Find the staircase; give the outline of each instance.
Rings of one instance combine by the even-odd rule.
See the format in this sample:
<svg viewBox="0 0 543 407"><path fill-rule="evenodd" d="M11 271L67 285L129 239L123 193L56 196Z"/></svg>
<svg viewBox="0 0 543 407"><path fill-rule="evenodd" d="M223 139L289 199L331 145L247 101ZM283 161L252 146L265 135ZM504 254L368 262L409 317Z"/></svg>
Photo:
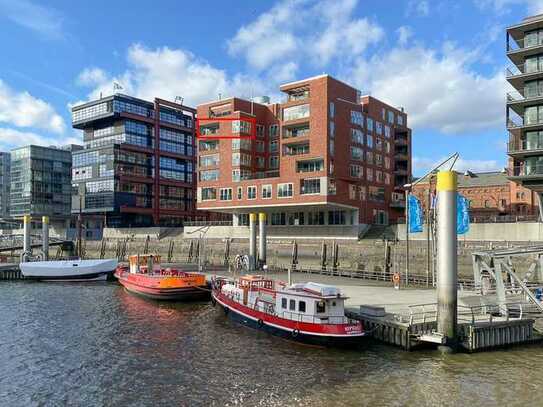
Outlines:
<svg viewBox="0 0 543 407"><path fill-rule="evenodd" d="M381 240L385 239L391 240L395 238L395 234L394 233L389 226L381 225L371 225L369 229L360 239L367 240Z"/></svg>

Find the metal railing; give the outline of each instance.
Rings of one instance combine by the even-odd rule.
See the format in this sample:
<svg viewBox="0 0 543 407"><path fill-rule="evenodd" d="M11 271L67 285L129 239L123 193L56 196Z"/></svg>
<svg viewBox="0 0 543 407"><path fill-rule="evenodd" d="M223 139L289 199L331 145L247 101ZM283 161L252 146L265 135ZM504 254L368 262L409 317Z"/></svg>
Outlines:
<svg viewBox="0 0 543 407"><path fill-rule="evenodd" d="M524 140L510 138L510 141L508 143L508 153L515 152L530 151L539 150L543 150L543 137L538 136L536 139Z"/></svg>
<svg viewBox="0 0 543 407"><path fill-rule="evenodd" d="M232 221L185 221L183 226L232 226Z"/></svg>
<svg viewBox="0 0 543 407"><path fill-rule="evenodd" d="M500 216L470 216L470 223L506 223L529 222L537 222L539 219L538 215L504 215Z"/></svg>

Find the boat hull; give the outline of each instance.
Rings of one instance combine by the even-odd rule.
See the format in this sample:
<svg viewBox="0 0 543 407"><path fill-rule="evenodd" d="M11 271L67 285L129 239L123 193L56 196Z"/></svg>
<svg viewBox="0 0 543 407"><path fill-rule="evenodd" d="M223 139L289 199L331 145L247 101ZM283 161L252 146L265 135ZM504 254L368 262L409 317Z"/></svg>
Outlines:
<svg viewBox="0 0 543 407"><path fill-rule="evenodd" d="M212 302L223 309L228 318L242 325L265 332L269 334L300 343L325 347L357 347L362 345L366 336L364 332L353 334L329 334L321 332L310 332L303 329L293 329L292 327L282 326L275 318L263 313L252 310L252 315L232 304L228 304L224 298L213 293Z"/></svg>
<svg viewBox="0 0 543 407"><path fill-rule="evenodd" d="M177 301L188 301L205 300L210 298L210 292L208 285L177 287L162 287L158 286L160 278L155 277L153 278L143 276L131 275L125 272L116 272L115 275L122 286L128 291L137 295L154 300ZM164 280L173 278L170 277L164 277Z"/></svg>
<svg viewBox="0 0 543 407"><path fill-rule="evenodd" d="M112 276L117 264L117 260L72 260L68 261L54 261L21 263L20 267L22 273L25 278L34 280L66 282L77 281L91 281L106 280Z"/></svg>

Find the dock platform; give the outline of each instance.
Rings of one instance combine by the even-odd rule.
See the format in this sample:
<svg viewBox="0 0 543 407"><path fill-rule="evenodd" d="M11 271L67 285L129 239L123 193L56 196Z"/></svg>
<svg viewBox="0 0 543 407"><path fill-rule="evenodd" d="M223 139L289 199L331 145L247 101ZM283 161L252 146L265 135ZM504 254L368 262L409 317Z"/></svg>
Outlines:
<svg viewBox="0 0 543 407"><path fill-rule="evenodd" d="M17 264L9 263L0 263L0 280L23 280L24 278Z"/></svg>

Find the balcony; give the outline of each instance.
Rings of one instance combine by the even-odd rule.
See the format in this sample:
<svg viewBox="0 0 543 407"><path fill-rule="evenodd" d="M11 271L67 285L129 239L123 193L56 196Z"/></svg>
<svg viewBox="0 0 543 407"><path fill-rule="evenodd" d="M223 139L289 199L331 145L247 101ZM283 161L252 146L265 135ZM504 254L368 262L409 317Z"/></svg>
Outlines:
<svg viewBox="0 0 543 407"><path fill-rule="evenodd" d="M401 133L395 135L394 140L395 144L399 146L406 146L409 144L408 137L405 135Z"/></svg>
<svg viewBox="0 0 543 407"><path fill-rule="evenodd" d="M409 157L407 153L403 153L399 152L394 154L394 160L397 161L408 161Z"/></svg>
<svg viewBox="0 0 543 407"><path fill-rule="evenodd" d="M291 156L309 154L310 150L310 148L309 143L303 143L305 144L285 145L283 147L283 156Z"/></svg>
<svg viewBox="0 0 543 407"><path fill-rule="evenodd" d="M509 168L508 173L508 178L511 180L522 183L522 185L536 190L543 190L543 163L539 164L530 164L526 162L522 165L514 166L513 168Z"/></svg>
<svg viewBox="0 0 543 407"><path fill-rule="evenodd" d="M405 209L406 206L405 199L393 199L390 203L390 207L393 208L401 209Z"/></svg>
<svg viewBox="0 0 543 407"><path fill-rule="evenodd" d="M522 140L517 138L511 137L508 146L508 154L511 156L517 156L517 157L533 155L543 155L543 136L538 136L534 137L531 137L527 140Z"/></svg>
<svg viewBox="0 0 543 407"><path fill-rule="evenodd" d="M543 104L543 85L535 88L525 88L520 91L516 91L507 93L507 105L521 117L524 113L525 109L528 105L532 105L539 102Z"/></svg>
<svg viewBox="0 0 543 407"><path fill-rule="evenodd" d="M394 173L395 175L406 176L408 175L408 171L407 168L399 167L397 167L394 169Z"/></svg>
<svg viewBox="0 0 543 407"><path fill-rule="evenodd" d="M520 90L524 88L524 82L530 80L534 80L543 78L543 64L533 63L526 61L527 62L517 65L512 64L505 69L506 78L508 81L515 89Z"/></svg>
<svg viewBox="0 0 543 407"><path fill-rule="evenodd" d="M507 55L513 63L517 65L522 64L525 58L530 56L535 55L541 52L543 48L543 42L536 38L528 37L516 39L508 37L507 42Z"/></svg>

